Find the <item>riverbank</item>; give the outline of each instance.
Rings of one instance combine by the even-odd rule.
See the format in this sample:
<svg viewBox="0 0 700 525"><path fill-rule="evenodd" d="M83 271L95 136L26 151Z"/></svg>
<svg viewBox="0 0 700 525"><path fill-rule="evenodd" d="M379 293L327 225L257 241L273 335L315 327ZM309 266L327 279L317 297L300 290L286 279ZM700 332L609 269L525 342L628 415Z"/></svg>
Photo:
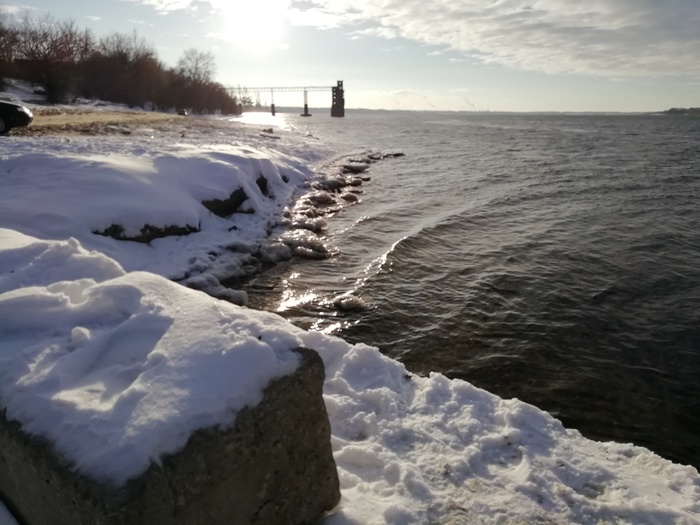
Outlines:
<svg viewBox="0 0 700 525"><path fill-rule="evenodd" d="M102 404L100 391L91 392L90 367L70 367L70 377L63 374L78 348L94 363L107 349L100 341L141 347L138 363L154 362L182 349L182 338L168 337L168 323L142 323L139 333L121 329L115 311L131 318L155 297L138 272L154 273L216 294L224 275L255 270L259 255L282 261L296 248L318 252L322 243L312 229L323 217L307 217L294 227L293 207L314 195L321 199L330 174L311 171L308 166L323 161L325 153L311 147L306 136L273 130L274 139L261 127L204 119L194 127L145 125L113 130L97 135L49 134L34 136L11 135L0 140L3 158L0 186L0 312L0 337L4 344L0 358L0 398L9 411L21 423L53 421L62 404L49 402L79 393L90 403ZM435 374L423 377L409 373L402 364L384 356L374 348L298 328L269 313L228 306L239 318L235 327L220 322L217 299L199 294L207 319L189 317L189 295L172 293L167 315L175 317L179 333L192 334L194 340L260 339L274 350L303 345L319 352L326 368L324 396L332 430L331 440L343 497L339 509L324 520L325 525L435 523L691 523L700 516L700 477L694 468L674 464L638 446L589 441L537 408L517 400L505 400L464 382ZM130 386L145 378L140 367L122 360L130 356L115 353L98 369L114 403L134 395ZM100 235L117 223L126 236L138 235L144 226L194 228L188 235L166 236L142 243ZM238 213L220 218L202 205L202 201L224 200L241 187L246 195ZM33 377L23 373L15 358L21 353L47 375ZM118 443L133 421L112 425L109 440ZM16 384L39 384L56 390L17 393ZM105 330L99 334L74 314L77 307ZM137 376L126 384L114 370L129 365ZM76 405L81 420L89 429L95 413ZM79 454L71 460L80 465L89 460ZM92 309L93 301L112 306ZM195 390L183 392L192 399L198 398ZM110 449L101 449L100 457L110 457ZM111 418L111 410L104 410L99 417ZM31 394L41 393L41 404Z"/></svg>

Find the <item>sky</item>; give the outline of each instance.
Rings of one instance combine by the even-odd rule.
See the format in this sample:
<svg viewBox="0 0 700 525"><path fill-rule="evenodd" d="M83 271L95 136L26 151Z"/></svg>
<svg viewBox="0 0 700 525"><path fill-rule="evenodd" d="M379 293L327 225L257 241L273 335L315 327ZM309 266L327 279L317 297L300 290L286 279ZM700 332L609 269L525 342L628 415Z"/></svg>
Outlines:
<svg viewBox="0 0 700 525"><path fill-rule="evenodd" d="M300 345L317 351L325 364L323 396L331 427L331 445L341 487L341 505L321 522L325 525L367 525L548 523L554 525L690 525L700 520L700 476L694 467L676 464L633 444L591 441L538 408L515 399L506 400L467 383L435 373L419 377L366 343L353 345L334 336L297 327L275 314L237 306L192 288L207 285L211 294L222 276L234 274L254 255L275 263L290 257L290 250L322 240L296 220L308 215L311 193L324 194L340 207L343 197L320 190L318 183L338 180L344 160L313 146L319 142L301 131L277 129L272 141L259 125L210 119L182 134L182 123L156 129L136 126L95 137L86 135L29 137L10 134L0 142L0 378L0 405L26 432L48 438L81 475L116 485L139 475L163 454L176 453L195 429L232 423L232 412L257 404L268 381L295 371L298 358L290 351ZM157 239L147 245L94 234L114 223L131 236L145 225L198 226L199 232ZM207 212L201 201L226 197L239 188L246 190L246 211L221 218ZM0 525L13 525L0 503ZM267 179L267 193L255 182L261 174Z"/></svg>
<svg viewBox="0 0 700 525"><path fill-rule="evenodd" d="M48 12L61 19L71 19L100 37L114 32L131 33L135 30L157 49L160 59L173 66L187 47L214 53L217 66L216 80L227 86L330 86L343 79L347 108L493 111L656 111L676 107L700 107L700 0L430 0L109 0L65 0L58 9L55 0L2 0L2 9L13 14L27 9L37 13ZM330 93L310 93L310 106L330 106ZM275 103L302 105L300 93L291 99L283 97Z"/></svg>

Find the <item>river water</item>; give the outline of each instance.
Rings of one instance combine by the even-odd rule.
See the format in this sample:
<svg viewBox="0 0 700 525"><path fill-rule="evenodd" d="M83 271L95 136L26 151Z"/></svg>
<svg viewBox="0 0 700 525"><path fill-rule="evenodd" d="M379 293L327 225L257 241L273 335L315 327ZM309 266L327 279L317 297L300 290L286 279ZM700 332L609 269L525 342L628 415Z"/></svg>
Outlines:
<svg viewBox="0 0 700 525"><path fill-rule="evenodd" d="M252 305L276 311L302 327L333 333L351 342L364 342L405 363L410 371L422 374L436 372L465 380L505 398L515 397L542 408L589 438L637 443L679 463L700 465L700 119L652 115L520 115L349 111L345 119L285 117L284 128L340 155L380 150L406 153L405 157L389 159L372 165L360 201L332 216L323 238L337 253L327 260L295 260L265 273L247 286ZM342 312L332 305L341 294L352 294L367 303L366 309Z"/></svg>

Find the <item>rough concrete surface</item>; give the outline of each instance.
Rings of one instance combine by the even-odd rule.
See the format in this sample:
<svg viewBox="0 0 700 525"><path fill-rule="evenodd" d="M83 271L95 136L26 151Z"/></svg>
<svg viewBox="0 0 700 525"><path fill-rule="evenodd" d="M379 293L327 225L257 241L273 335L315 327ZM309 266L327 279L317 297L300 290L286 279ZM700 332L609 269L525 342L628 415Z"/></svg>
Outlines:
<svg viewBox="0 0 700 525"><path fill-rule="evenodd" d="M24 434L18 423L6 420L4 409L0 414L0 495L27 525L237 525L312 524L336 505L340 498L338 478L330 443L330 427L322 395L324 376L323 362L315 351L299 347L302 363L295 373L272 382L265 391L263 401L256 407L238 412L234 427L226 429L212 428L194 432L183 450L162 460L162 467L154 464L144 474L120 487L108 486L77 474L63 458L57 456L46 442Z"/></svg>

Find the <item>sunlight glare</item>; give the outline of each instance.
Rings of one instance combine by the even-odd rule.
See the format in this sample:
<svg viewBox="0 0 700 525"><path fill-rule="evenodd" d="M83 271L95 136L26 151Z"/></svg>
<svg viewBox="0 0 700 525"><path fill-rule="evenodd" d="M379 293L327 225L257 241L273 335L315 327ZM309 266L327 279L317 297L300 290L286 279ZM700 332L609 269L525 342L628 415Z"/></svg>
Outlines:
<svg viewBox="0 0 700 525"><path fill-rule="evenodd" d="M291 115L280 113L273 117L268 111L252 111L250 112L244 112L237 120L242 123L263 126L276 127L282 129L288 130L291 128L290 119ZM268 100L264 100L265 107L269 103Z"/></svg>
<svg viewBox="0 0 700 525"><path fill-rule="evenodd" d="M311 303L319 297L315 292L311 291L299 294L295 294L294 291L286 290L284 291L283 298L276 311L279 312L284 312L290 309L299 307L305 304Z"/></svg>
<svg viewBox="0 0 700 525"><path fill-rule="evenodd" d="M288 2L284 0L259 0L253 1L245 0L243 1L234 1L227 5L219 32L225 39L245 48L251 52L262 52L284 48L283 36L284 32L283 23L283 14Z"/></svg>

